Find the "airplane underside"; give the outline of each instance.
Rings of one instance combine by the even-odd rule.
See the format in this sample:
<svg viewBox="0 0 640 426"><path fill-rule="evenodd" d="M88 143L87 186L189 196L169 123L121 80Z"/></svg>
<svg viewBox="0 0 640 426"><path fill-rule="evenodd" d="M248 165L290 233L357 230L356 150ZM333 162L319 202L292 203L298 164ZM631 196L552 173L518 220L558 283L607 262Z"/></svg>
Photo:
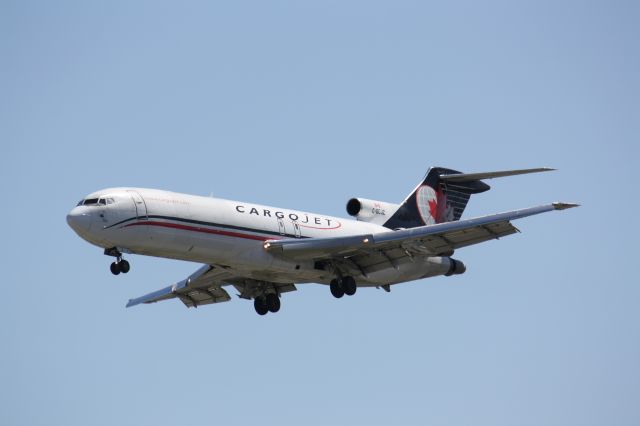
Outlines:
<svg viewBox="0 0 640 426"><path fill-rule="evenodd" d="M240 298L249 300L253 299L256 312L263 315L269 312L277 312L280 308L280 296L284 293L297 290L296 284L321 284L329 286L331 294L336 298L355 295L357 288L370 287L381 288L388 292L391 285L442 275L450 276L464 273L467 269L463 263L450 257L419 255L410 257L404 256L394 259L388 255L370 262L366 268L352 260L345 258L340 260L323 262L292 262L285 259L274 259L272 255L265 256L261 245L248 244L241 250L243 254L237 257L219 256L220 251L216 247L216 242L230 237L210 238L206 247L190 247L189 251L169 251L167 246L157 242L139 245L132 249L114 247L105 249L105 254L117 258L109 267L113 274L127 273L130 269L130 263L124 259L123 253L135 254L201 263L229 272L234 278L225 280L222 286L233 286L237 291ZM190 297L184 296L180 298L189 307L195 307L206 304L209 298L198 298L198 291L194 291Z"/></svg>

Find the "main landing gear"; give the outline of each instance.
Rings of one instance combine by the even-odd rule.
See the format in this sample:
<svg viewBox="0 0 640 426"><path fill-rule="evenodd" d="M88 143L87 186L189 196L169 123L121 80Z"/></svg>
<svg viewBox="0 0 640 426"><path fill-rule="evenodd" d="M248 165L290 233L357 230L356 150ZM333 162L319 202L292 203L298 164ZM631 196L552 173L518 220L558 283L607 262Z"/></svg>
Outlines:
<svg viewBox="0 0 640 426"><path fill-rule="evenodd" d="M330 285L330 290L332 295L336 298L340 298L344 295L352 296L356 293L357 287L356 283L354 278L350 276L346 276L331 280Z"/></svg>
<svg viewBox="0 0 640 426"><path fill-rule="evenodd" d="M113 275L117 275L121 273L127 274L130 269L130 265L128 261L124 260L120 251L115 248L105 249L104 254L111 256L116 257L116 261L110 264L110 270Z"/></svg>
<svg viewBox="0 0 640 426"><path fill-rule="evenodd" d="M281 306L280 300L279 296L275 293L268 293L268 294L255 297L254 302L254 307L257 313L262 316L270 312L275 313L279 311Z"/></svg>
<svg viewBox="0 0 640 426"><path fill-rule="evenodd" d="M111 263L110 268L110 272L111 270L112 274L117 275L121 273L128 273L130 269L130 265L129 262L121 258L120 259L116 261Z"/></svg>

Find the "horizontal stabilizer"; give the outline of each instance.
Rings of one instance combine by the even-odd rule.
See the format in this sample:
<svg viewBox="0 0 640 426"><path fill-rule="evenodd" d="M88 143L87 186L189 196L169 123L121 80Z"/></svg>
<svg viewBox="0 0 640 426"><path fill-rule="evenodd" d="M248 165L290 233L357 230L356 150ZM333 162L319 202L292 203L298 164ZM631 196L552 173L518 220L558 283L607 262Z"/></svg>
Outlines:
<svg viewBox="0 0 640 426"><path fill-rule="evenodd" d="M510 176L551 171L556 170L552 168L533 168L531 169L525 169L501 171L478 173L460 174L442 174L439 176L441 181L450 182L460 182L458 183L466 182Z"/></svg>

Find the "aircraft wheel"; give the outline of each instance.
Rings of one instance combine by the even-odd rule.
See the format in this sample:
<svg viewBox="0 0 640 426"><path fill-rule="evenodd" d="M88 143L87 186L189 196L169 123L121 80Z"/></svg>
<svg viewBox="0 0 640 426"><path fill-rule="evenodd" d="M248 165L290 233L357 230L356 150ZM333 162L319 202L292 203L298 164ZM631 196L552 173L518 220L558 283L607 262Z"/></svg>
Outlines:
<svg viewBox="0 0 640 426"><path fill-rule="evenodd" d="M264 296L259 296L254 299L254 307L256 311L259 315L263 315L267 314L269 310L267 304L266 300Z"/></svg>
<svg viewBox="0 0 640 426"><path fill-rule="evenodd" d="M346 295L351 296L355 294L357 290L357 286L355 281L353 277L349 276L343 278L342 282L342 286Z"/></svg>
<svg viewBox="0 0 640 426"><path fill-rule="evenodd" d="M330 290L332 295L336 298L340 298L345 294L344 290L337 279L333 279L330 283Z"/></svg>
<svg viewBox="0 0 640 426"><path fill-rule="evenodd" d="M275 313L279 311L281 306L280 298L279 298L277 294L273 293L269 293L266 297L266 304L270 312Z"/></svg>
<svg viewBox="0 0 640 426"><path fill-rule="evenodd" d="M110 266L110 270L113 275L117 275L121 272L120 269L119 265L115 262L112 262Z"/></svg>
<svg viewBox="0 0 640 426"><path fill-rule="evenodd" d="M129 262L123 259L118 264L120 272L125 273L125 274L129 272L130 268L130 266Z"/></svg>

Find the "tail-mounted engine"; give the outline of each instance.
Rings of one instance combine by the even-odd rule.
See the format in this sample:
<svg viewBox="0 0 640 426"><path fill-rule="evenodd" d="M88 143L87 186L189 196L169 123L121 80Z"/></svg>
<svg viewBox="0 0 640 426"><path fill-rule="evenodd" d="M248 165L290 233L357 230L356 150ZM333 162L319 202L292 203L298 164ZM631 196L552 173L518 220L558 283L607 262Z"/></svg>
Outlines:
<svg viewBox="0 0 640 426"><path fill-rule="evenodd" d="M347 213L358 220L382 225L397 211L400 206L396 204L389 203L381 201L372 200L361 198L353 198L348 201L346 207Z"/></svg>

